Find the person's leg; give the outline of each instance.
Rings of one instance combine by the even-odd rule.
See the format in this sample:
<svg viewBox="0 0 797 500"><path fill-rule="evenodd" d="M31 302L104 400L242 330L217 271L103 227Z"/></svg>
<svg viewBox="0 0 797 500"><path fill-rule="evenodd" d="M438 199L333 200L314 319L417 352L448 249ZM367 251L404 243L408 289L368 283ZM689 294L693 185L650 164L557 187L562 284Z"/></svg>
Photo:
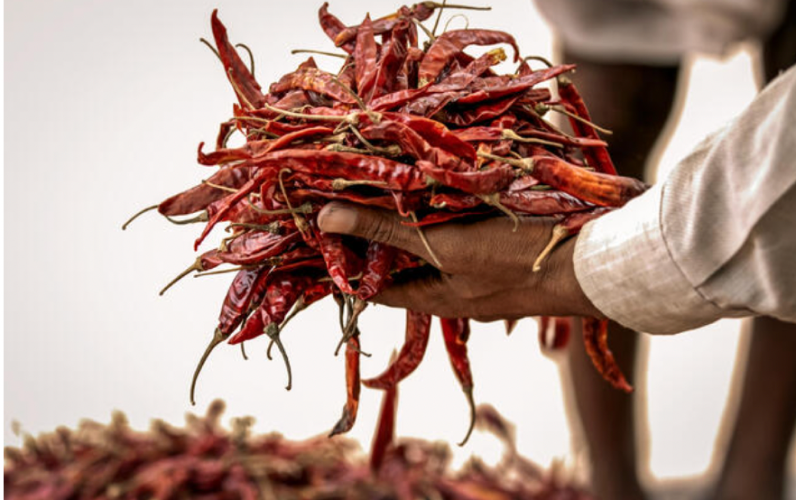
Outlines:
<svg viewBox="0 0 797 500"><path fill-rule="evenodd" d="M585 60L565 50L563 62L578 64L572 79L584 98L594 122L612 130L613 134L605 138L609 144L609 151L620 175L642 178L646 161L669 116L676 92L679 68L597 63ZM637 455L635 435L634 397L613 388L598 375L580 342L573 341L569 350L569 366L575 400L590 455L593 492L601 499L632 499L645 498L637 477ZM609 332L609 345L619 364L633 385L635 379L634 368L639 334L612 322ZM580 322L575 322L579 325L574 333L574 340L580 338Z"/></svg>
<svg viewBox="0 0 797 500"><path fill-rule="evenodd" d="M795 64L795 2L790 0L782 21L778 28L775 30L763 44L763 68L765 80L767 83L776 77L782 71L787 69Z"/></svg>
<svg viewBox="0 0 797 500"><path fill-rule="evenodd" d="M794 325L767 318L755 318L751 326L750 348L736 423L732 432L715 498L722 500L753 498L764 500L783 498L787 455L790 449L797 409L797 329ZM765 82L769 82L795 63L797 55L797 3L792 0L781 24L763 45L763 65Z"/></svg>
<svg viewBox="0 0 797 500"><path fill-rule="evenodd" d="M786 462L795 422L796 361L795 356L795 325L770 318L761 317L753 320L748 358L738 411L715 495L717 499L751 498L780 499L783 495ZM795 2L790 1L782 22L763 45L762 57L765 82L771 81L782 71L795 64Z"/></svg>
<svg viewBox="0 0 797 500"><path fill-rule="evenodd" d="M785 466L795 424L795 325L764 317L752 319L750 345L738 413L726 454L726 458L715 493L715 498L724 500L756 498L762 500L781 500L785 484Z"/></svg>

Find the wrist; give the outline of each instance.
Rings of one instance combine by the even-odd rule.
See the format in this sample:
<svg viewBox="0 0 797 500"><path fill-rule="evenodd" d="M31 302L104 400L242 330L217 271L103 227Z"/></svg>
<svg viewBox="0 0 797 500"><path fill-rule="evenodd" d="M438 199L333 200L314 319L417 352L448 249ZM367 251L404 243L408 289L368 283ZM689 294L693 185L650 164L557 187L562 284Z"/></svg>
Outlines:
<svg viewBox="0 0 797 500"><path fill-rule="evenodd" d="M574 261L575 249L578 235L564 241L556 250L552 256L555 263L553 267L555 275L548 279L554 278L558 285L561 302L569 312L570 315L594 317L602 319L606 316L595 306L583 290L575 272Z"/></svg>

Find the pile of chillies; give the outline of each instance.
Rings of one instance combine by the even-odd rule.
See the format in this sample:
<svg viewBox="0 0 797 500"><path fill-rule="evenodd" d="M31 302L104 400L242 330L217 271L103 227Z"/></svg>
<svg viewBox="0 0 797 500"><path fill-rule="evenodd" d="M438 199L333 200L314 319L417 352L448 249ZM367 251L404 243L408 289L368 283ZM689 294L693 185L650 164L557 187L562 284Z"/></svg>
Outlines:
<svg viewBox="0 0 797 500"><path fill-rule="evenodd" d="M378 19L347 27L323 5L318 12L320 25L341 53L321 53L344 59L336 75L318 69L312 56L263 92L253 75L255 64L245 65L214 10L211 20L216 52L237 98L232 117L221 124L214 150L207 153L199 144L198 163L218 167L205 181L152 207L174 223L206 222L195 249L219 223L226 223L227 235L218 247L205 252L162 291L193 271L207 274L225 263L237 271L223 304L214 336L200 361L191 386L192 403L197 376L212 349L224 340L237 345L265 334L281 353L288 371L288 390L291 384L290 364L279 335L294 315L330 294L340 307L341 346L345 344L347 401L331 436L350 430L356 418L360 385L387 391L413 372L421 362L429 339L431 316L407 310L406 339L395 361L377 378L359 379L360 340L357 319L372 298L389 285L398 272L429 265L417 257L381 243L319 231L316 215L330 199L395 211L416 229L431 256L435 255L423 233L423 227L452 220L469 221L498 216L545 216L557 218L551 242L536 261L535 271L558 242L576 233L588 221L622 205L645 190L644 183L617 175L600 132L610 133L593 124L580 94L567 76L575 65L552 65L540 57L521 58L515 39L505 32L482 29L449 30L437 35L421 23L443 8L469 8L424 1ZM473 384L466 346L469 335L468 318L440 318L444 340L455 373L472 409L469 436L474 422ZM589 318L583 320L583 336L587 351L600 373L616 388L631 390L607 346L607 322ZM514 74L498 75L491 68L507 58L501 47L475 58L463 52L468 46L510 45L518 65ZM540 333L553 332L553 347L561 347L569 335L569 318L544 318ZM567 116L573 133L565 132L544 117L551 111ZM228 139L237 132L247 139L242 147L227 147ZM556 92L536 85L555 81ZM419 46L418 28L426 33L427 40ZM529 60L543 67L534 70Z"/></svg>
<svg viewBox="0 0 797 500"><path fill-rule="evenodd" d="M217 400L210 405L204 418L187 413L185 429L154 419L148 433L132 430L122 412L115 412L110 425L84 420L76 430L60 427L54 432L25 436L22 448L5 447L4 492L7 500L176 500L191 499L214 500L262 500L293 499L316 500L409 500L421 498L448 500L590 500L594 497L574 485L556 469L547 472L515 451L514 430L491 406L478 407L478 426L504 442L504 458L494 467L473 458L458 472L451 471L451 450L444 444L412 439L395 440L393 427L397 400L396 388L385 392L381 413L369 456L363 456L356 442L345 439L330 440L321 436L302 441L290 441L275 433L255 436L250 433L252 417L233 418L231 433L220 424L225 404Z"/></svg>

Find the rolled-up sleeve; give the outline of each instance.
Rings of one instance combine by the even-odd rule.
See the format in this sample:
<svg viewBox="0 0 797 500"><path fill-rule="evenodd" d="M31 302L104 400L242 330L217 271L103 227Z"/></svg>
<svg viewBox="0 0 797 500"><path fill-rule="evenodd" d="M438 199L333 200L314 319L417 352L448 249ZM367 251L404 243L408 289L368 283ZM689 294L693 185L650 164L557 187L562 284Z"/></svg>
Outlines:
<svg viewBox="0 0 797 500"><path fill-rule="evenodd" d="M602 313L630 328L651 333L673 333L695 328L725 317L766 315L790 322L795 322L795 74L793 67L769 85L737 119L705 140L671 172L668 178L622 208L586 225L578 238L574 258L576 276L585 294Z"/></svg>

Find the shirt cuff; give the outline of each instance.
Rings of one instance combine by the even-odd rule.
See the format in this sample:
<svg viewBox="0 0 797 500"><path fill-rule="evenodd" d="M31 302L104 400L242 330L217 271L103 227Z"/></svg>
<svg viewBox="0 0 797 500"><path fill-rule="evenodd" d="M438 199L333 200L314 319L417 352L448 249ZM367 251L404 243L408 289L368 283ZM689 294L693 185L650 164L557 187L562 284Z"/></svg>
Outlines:
<svg viewBox="0 0 797 500"><path fill-rule="evenodd" d="M577 239L574 255L575 274L586 296L603 314L629 328L646 333L675 333L695 328L719 319L722 315L720 308L704 298L686 278L668 249L661 223L661 209L662 191L667 183L659 183L641 196L631 201L625 206L585 225Z"/></svg>

